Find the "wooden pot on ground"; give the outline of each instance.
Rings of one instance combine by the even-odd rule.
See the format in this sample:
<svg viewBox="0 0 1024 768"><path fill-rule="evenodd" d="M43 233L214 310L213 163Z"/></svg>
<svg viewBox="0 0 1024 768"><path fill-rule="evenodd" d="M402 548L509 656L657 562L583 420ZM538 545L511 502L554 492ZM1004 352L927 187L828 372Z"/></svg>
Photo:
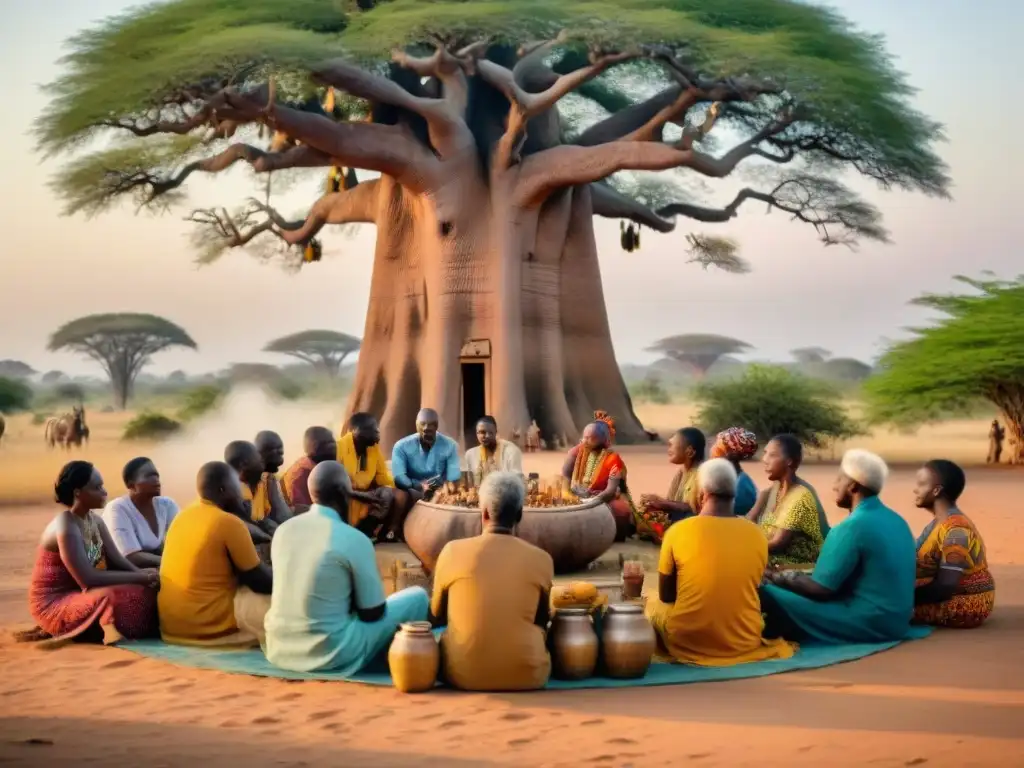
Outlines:
<svg viewBox="0 0 1024 768"><path fill-rule="evenodd" d="M549 553L554 561L555 572L559 574L570 573L581 570L605 553L614 543L616 532L615 520L608 506L598 501L578 505L544 508L525 508L522 520L517 530L517 536ZM480 535L482 528L481 513L478 508L458 507L419 501L412 509L406 519L403 530L406 543L428 572L433 570L441 550L448 541Z"/></svg>

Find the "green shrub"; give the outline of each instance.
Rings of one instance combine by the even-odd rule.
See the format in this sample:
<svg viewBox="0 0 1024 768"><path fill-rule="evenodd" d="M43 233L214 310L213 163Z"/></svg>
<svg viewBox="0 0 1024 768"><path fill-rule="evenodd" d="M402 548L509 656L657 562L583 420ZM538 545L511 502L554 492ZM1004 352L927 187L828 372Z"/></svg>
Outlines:
<svg viewBox="0 0 1024 768"><path fill-rule="evenodd" d="M143 412L134 418L126 425L122 436L124 440L159 440L164 439L180 431L181 427L180 423L159 413L151 412Z"/></svg>
<svg viewBox="0 0 1024 768"><path fill-rule="evenodd" d="M861 434L861 429L845 412L838 393L826 383L806 377L777 366L750 365L739 379L703 383L695 389L695 396L700 403L699 422L709 435L733 426L738 426L754 431L762 444L775 435L783 433L792 434L810 446L821 447L834 440Z"/></svg>
<svg viewBox="0 0 1024 768"><path fill-rule="evenodd" d="M191 421L215 409L219 404L224 394L224 390L216 385L208 384L196 387L187 391L184 396L184 404L178 413L178 418L183 422Z"/></svg>
<svg viewBox="0 0 1024 768"><path fill-rule="evenodd" d="M0 377L0 413L13 413L27 410L32 402L33 392L30 386L21 380Z"/></svg>
<svg viewBox="0 0 1024 768"><path fill-rule="evenodd" d="M633 384L629 389L631 398L636 401L664 405L671 403L671 397L658 378L649 376L641 381Z"/></svg>
<svg viewBox="0 0 1024 768"><path fill-rule="evenodd" d="M34 425L40 425L44 424L49 417L49 415L45 413L38 412L33 414L31 422Z"/></svg>

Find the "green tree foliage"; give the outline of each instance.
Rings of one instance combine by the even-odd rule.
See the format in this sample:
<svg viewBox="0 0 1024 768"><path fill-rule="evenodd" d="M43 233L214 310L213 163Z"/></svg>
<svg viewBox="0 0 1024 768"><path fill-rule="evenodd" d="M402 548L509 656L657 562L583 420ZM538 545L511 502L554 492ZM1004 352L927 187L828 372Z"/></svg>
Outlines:
<svg viewBox="0 0 1024 768"><path fill-rule="evenodd" d="M727 337L709 334L683 334L664 338L656 342L647 351L659 353L668 358L692 367L700 378L705 376L710 368L721 358L726 355L742 353L750 349L749 345L744 342Z"/></svg>
<svg viewBox="0 0 1024 768"><path fill-rule="evenodd" d="M97 213L126 198L141 206L167 206L180 201L181 185L190 174L220 171L239 159L266 169L264 149L221 156L230 141L256 141L254 132L217 118L209 103L223 88L249 89L274 75L278 99L299 110L322 111L319 92L307 77L311 67L342 52L375 72L397 78L396 68L387 66L395 46L424 53L439 39L452 50L487 38L489 58L510 65L519 44L570 33L549 59L555 73L573 72L587 63L588 50L637 51L641 56L581 85L558 107L565 141L590 146L595 135L587 130L614 114L628 121L661 98L667 107L684 87L720 86L728 91L715 133L755 138L747 155L767 158L731 202L721 208L701 205L700 193L683 185L693 174L682 168L661 172L657 186L646 172L614 174L605 180L636 203L626 215L646 224L681 217L708 223L728 223L746 201L762 202L814 227L825 243L888 239L878 211L838 180L839 172L847 168L889 187L946 196L949 183L946 167L932 148L942 137L941 127L912 106L912 90L877 37L855 29L836 11L791 0L521 0L498 3L485 0L290 0L175 0L138 7L72 37L59 79L44 87L51 100L35 124L40 151L70 158L54 183L69 212ZM331 115L337 120L362 119L372 111L366 101L341 95ZM502 124L507 104L484 99L474 129L482 142L489 120ZM220 215L202 220L234 245L249 242ZM665 135L675 141L683 126L696 126L691 116L677 114ZM729 248L704 237L701 241L735 259ZM383 110L372 110L374 121L394 120Z"/></svg>
<svg viewBox="0 0 1024 768"><path fill-rule="evenodd" d="M121 313L92 315L68 322L52 334L48 347L50 351L73 351L87 356L99 363L107 373L114 391L115 406L123 409L127 406L137 374L151 361L152 356L171 347L178 346L196 349L196 344L184 329L169 321L151 314Z"/></svg>
<svg viewBox="0 0 1024 768"><path fill-rule="evenodd" d="M859 434L858 426L846 413L836 392L823 382L808 378L777 366L750 365L738 379L719 382L705 382L698 386L695 396L700 404L698 421L710 435L733 426L741 426L754 432L762 443L781 433L793 434L806 444L819 447L833 440Z"/></svg>
<svg viewBox="0 0 1024 768"><path fill-rule="evenodd" d="M360 349L360 339L345 333L331 330L309 330L282 337L270 342L264 347L264 351L288 355L306 362L330 376L337 376L346 358Z"/></svg>
<svg viewBox="0 0 1024 768"><path fill-rule="evenodd" d="M15 378L0 377L0 413L13 413L27 410L31 405L33 394L32 388L22 380Z"/></svg>
<svg viewBox="0 0 1024 768"><path fill-rule="evenodd" d="M163 414L146 411L133 418L125 427L121 438L127 441L157 441L165 439L181 431L181 424Z"/></svg>
<svg viewBox="0 0 1024 768"><path fill-rule="evenodd" d="M941 295L927 294L915 300L914 304L937 311L941 316L934 325L913 329L913 338L891 344L879 362L880 371L865 383L870 416L877 421L902 425L914 425L966 410L979 399L986 399L999 409L1016 446L1013 456L1016 462L1024 462L1024 276L1011 281L959 277L955 280L972 289L970 293Z"/></svg>
<svg viewBox="0 0 1024 768"><path fill-rule="evenodd" d="M184 395L184 402L178 414L178 418L183 422L187 422L205 415L218 407L222 400L225 392L222 387L212 384L204 384L188 390Z"/></svg>

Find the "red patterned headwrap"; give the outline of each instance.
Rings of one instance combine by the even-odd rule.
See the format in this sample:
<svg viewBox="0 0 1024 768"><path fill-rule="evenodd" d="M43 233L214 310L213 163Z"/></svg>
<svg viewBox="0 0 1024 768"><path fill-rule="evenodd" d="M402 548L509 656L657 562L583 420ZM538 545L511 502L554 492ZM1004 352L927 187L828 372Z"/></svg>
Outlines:
<svg viewBox="0 0 1024 768"><path fill-rule="evenodd" d="M718 434L717 439L726 447L729 457L739 460L746 460L752 458L758 450L758 440L754 433L740 427L732 427Z"/></svg>

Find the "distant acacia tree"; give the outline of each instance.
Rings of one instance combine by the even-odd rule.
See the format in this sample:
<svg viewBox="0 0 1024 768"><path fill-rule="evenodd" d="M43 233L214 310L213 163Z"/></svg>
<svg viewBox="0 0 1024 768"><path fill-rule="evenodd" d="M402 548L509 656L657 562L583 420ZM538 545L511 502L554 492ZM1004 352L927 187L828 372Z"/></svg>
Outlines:
<svg viewBox="0 0 1024 768"><path fill-rule="evenodd" d="M732 338L709 334L685 334L663 338L648 348L648 351L661 353L668 358L692 367L700 378L704 377L712 366L721 358L726 355L741 353L752 348L747 343Z"/></svg>
<svg viewBox="0 0 1024 768"><path fill-rule="evenodd" d="M823 363L830 358L832 353L828 350L821 347L813 347L804 347L791 350L791 354L800 365L819 364Z"/></svg>
<svg viewBox="0 0 1024 768"><path fill-rule="evenodd" d="M41 378L41 383L48 385L53 385L65 380L69 377L64 372L57 370L52 370L45 373Z"/></svg>
<svg viewBox="0 0 1024 768"><path fill-rule="evenodd" d="M36 370L22 361L8 359L6 360L0 360L0 376L9 379L23 379L28 378L36 373Z"/></svg>
<svg viewBox="0 0 1024 768"><path fill-rule="evenodd" d="M264 351L289 355L304 361L322 370L331 376L337 376L346 358L360 349L361 340L343 332L328 330L309 330L282 337L270 342L265 346Z"/></svg>
<svg viewBox="0 0 1024 768"><path fill-rule="evenodd" d="M73 351L86 355L101 364L109 377L113 389L115 406L124 410L130 398L136 377L155 354L174 346L196 349L197 345L184 329L170 321L150 314L119 313L91 315L71 321L54 332L49 343L49 351Z"/></svg>
<svg viewBox="0 0 1024 768"><path fill-rule="evenodd" d="M840 382L861 382L869 378L873 372L872 365L853 358L833 358L820 365L820 369L828 379Z"/></svg>
<svg viewBox="0 0 1024 768"><path fill-rule="evenodd" d="M891 344L880 361L880 371L865 383L870 415L877 421L908 425L929 421L958 410L965 410L979 399L987 400L999 408L1014 447L1011 453L1011 462L1024 464L1024 276L1008 281L957 276L957 281L973 289L973 293L944 295L926 294L915 300L914 304L936 310L945 316L932 326L914 329L914 338Z"/></svg>

